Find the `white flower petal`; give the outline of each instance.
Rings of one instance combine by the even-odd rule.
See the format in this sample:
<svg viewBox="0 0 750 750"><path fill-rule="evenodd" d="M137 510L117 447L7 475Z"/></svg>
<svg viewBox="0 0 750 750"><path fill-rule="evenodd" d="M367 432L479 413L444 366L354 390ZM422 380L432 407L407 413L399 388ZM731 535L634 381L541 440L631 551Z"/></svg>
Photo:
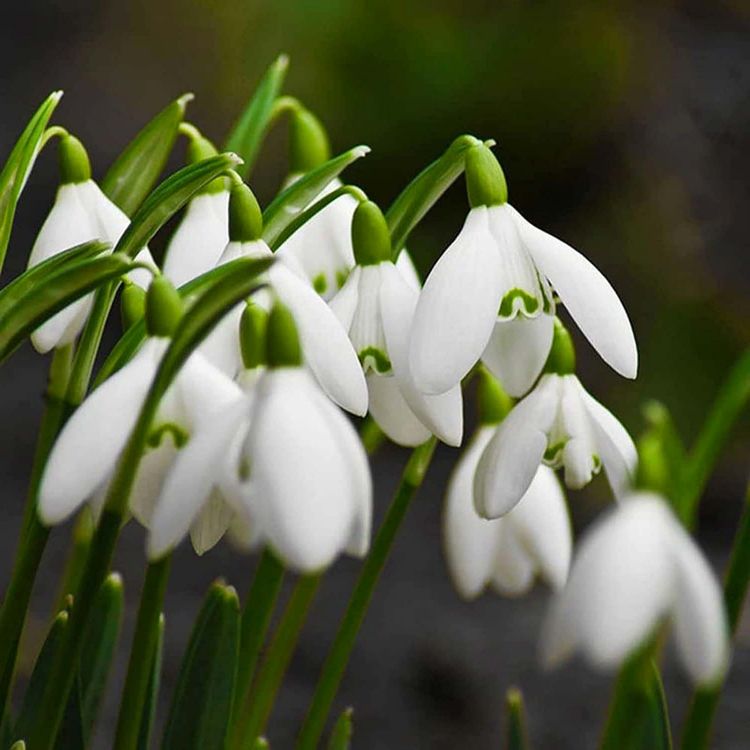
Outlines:
<svg viewBox="0 0 750 750"><path fill-rule="evenodd" d="M532 588L535 574L534 562L515 535L507 522L507 517L487 522L500 525L496 546L492 580L493 587L500 595L513 597L525 594Z"/></svg>
<svg viewBox="0 0 750 750"><path fill-rule="evenodd" d="M470 211L459 235L438 260L428 277L421 294L415 315L411 338L411 372L418 388L426 393L434 394L443 393L458 384L480 358L490 337L497 314L502 284L501 266L496 243L489 231L486 208L477 208Z"/></svg>
<svg viewBox="0 0 750 750"><path fill-rule="evenodd" d="M501 382L507 393L514 397L520 397L529 390L540 374L549 354L552 342L554 329L554 316L545 314L532 318L520 316L508 321L497 320L490 339L482 355L482 361Z"/></svg>
<svg viewBox="0 0 750 750"><path fill-rule="evenodd" d="M43 475L39 500L39 515L45 526L61 522L95 491L110 474L129 436L154 375L158 361L154 354L156 342L147 342L134 359L95 390L73 414L64 427L52 450Z"/></svg>
<svg viewBox="0 0 750 750"><path fill-rule="evenodd" d="M562 450L562 464L564 468L566 485L571 488L579 489L586 485L600 468L601 464L596 459L596 446L591 418L582 401L583 389L576 375L567 375L560 378L560 395L558 417L565 440Z"/></svg>
<svg viewBox="0 0 750 750"><path fill-rule="evenodd" d="M586 258L564 242L535 227L510 206L522 240L540 271L548 278L564 304L583 333L604 360L621 375L630 378L636 378L638 364L638 353L631 325L626 312L617 294L603 275Z"/></svg>
<svg viewBox="0 0 750 750"><path fill-rule="evenodd" d="M240 340L240 324L244 308L244 304L239 304L227 313L203 341L199 348L199 352L214 366L233 379L242 369L242 360Z"/></svg>
<svg viewBox="0 0 750 750"><path fill-rule="evenodd" d="M418 292L421 291L422 286L420 278L410 254L404 247L399 253L395 263L396 267L409 286Z"/></svg>
<svg viewBox="0 0 750 750"><path fill-rule="evenodd" d="M158 446L147 451L141 458L135 480L129 499L129 509L132 514L144 527L148 528L165 479L172 464L178 454L178 450L170 433L165 433Z"/></svg>
<svg viewBox="0 0 750 750"><path fill-rule="evenodd" d="M383 376L372 373L367 376L367 383L369 394L369 411L373 418L389 439L400 445L413 447L421 444L430 438L431 433L411 411L401 392L398 382L394 376Z"/></svg>
<svg viewBox="0 0 750 750"><path fill-rule="evenodd" d="M362 272L362 267L357 266L351 272L341 289L329 302L329 306L343 326L346 331L350 330L357 308L359 300L359 285Z"/></svg>
<svg viewBox="0 0 750 750"><path fill-rule="evenodd" d="M190 529L191 542L196 553L202 555L218 543L228 529L234 514L233 510L222 498L218 492L214 491L209 497Z"/></svg>
<svg viewBox="0 0 750 750"><path fill-rule="evenodd" d="M481 457L475 478L474 493L476 507L480 515L489 518L496 518L504 515L514 508L527 491L535 476L547 446L547 435L555 415L559 380L555 375L542 379L533 392L516 405L501 424Z"/></svg>
<svg viewBox="0 0 750 750"><path fill-rule="evenodd" d="M291 310L298 328L305 361L315 376L320 385L332 400L351 413L362 416L367 412L367 387L361 366L346 331L326 303L307 285L281 263L276 263L268 270L269 282L281 301Z"/></svg>

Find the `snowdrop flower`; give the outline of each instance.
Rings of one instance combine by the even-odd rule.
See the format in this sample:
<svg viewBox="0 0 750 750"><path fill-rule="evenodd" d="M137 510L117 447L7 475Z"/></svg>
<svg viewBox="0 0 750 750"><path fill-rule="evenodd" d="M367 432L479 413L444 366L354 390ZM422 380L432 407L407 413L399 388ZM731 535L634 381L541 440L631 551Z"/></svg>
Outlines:
<svg viewBox="0 0 750 750"><path fill-rule="evenodd" d="M152 283L147 300L147 322L151 336L129 363L94 390L68 420L52 450L42 478L39 501L39 515L45 526L64 522L84 501L91 501L96 511L119 457L129 438L160 362L179 317L179 297L167 280L160 276ZM187 360L162 400L151 433L154 450L146 456L131 499L131 508L142 520L149 521L154 489L158 487L177 447L214 411L236 398L241 392L236 384L211 365L196 352Z"/></svg>
<svg viewBox="0 0 750 750"><path fill-rule="evenodd" d="M489 149L482 145L471 148L466 159L466 177L471 209L462 230L428 275L415 315L411 347L412 371L417 385L428 393L441 393L458 383L481 357L512 395L520 396L528 390L542 369L553 337L554 290L588 340L607 363L622 375L634 379L637 369L637 351L632 329L624 308L608 281L589 261L570 246L528 223L507 201L507 189L502 170Z"/></svg>
<svg viewBox="0 0 750 750"><path fill-rule="evenodd" d="M633 441L618 420L603 406L586 392L574 373L575 357L570 335L556 319L553 345L543 375L531 393L518 403L497 429L481 457L475 479L475 495L478 511L487 518L496 518L510 511L527 491L542 461L553 468L564 467L566 486L577 489L585 485L603 466L615 494L619 495L628 489L634 475L637 457Z"/></svg>
<svg viewBox="0 0 750 750"><path fill-rule="evenodd" d="M564 660L579 648L595 667L614 668L651 636L661 621L668 619L674 627L680 659L696 684L709 684L722 677L728 662L728 632L721 590L705 558L660 496L645 491L631 495L614 508L585 535L578 550L567 585L552 603L543 632L541 653L544 663L551 666Z"/></svg>
<svg viewBox="0 0 750 750"><path fill-rule="evenodd" d="M443 520L444 546L449 572L459 594L466 599L474 599L489 585L502 595L514 596L526 593L532 586L537 574L556 590L565 584L571 557L572 541L571 528L563 492L553 471L545 466L539 467L529 488L516 507L501 519L489 520L481 518L474 506L473 494L474 478L482 452L493 436L497 422L504 410L491 407L489 411L483 408L482 423L456 465L448 485ZM483 390L488 390L487 383L482 383Z"/></svg>
<svg viewBox="0 0 750 750"><path fill-rule="evenodd" d="M287 566L302 572L314 572L326 567L342 552L364 557L369 547L372 497L371 480L366 456L354 429L341 412L326 397L302 366L300 344L291 312L277 302L271 310L267 330L267 369L260 377L251 399L236 402L217 414L197 436L192 459L177 462L158 503L148 543L149 556L156 560L178 542L215 487L226 482L227 470L235 475L229 480L239 487L246 514L258 537L270 545ZM228 463L221 459L239 439L242 444L238 460Z"/></svg>
<svg viewBox="0 0 750 750"><path fill-rule="evenodd" d="M65 134L60 141L61 182L54 204L39 233L30 254L28 264L30 268L71 247L95 239L106 241L114 247L129 224L129 219L101 190L91 178L91 169L87 154L79 139ZM31 335L32 344L41 353L69 344L78 336L87 317L93 298L91 294L72 303L41 325ZM148 285L151 275L146 269L136 269L127 275L129 280L144 288ZM136 257L138 261L156 267L148 248L143 248Z"/></svg>
<svg viewBox="0 0 750 750"><path fill-rule="evenodd" d="M383 215L374 203L365 200L355 211L352 227L352 237L357 264L343 287L329 304L347 331L367 377L370 413L390 439L402 445L414 446L423 443L433 434L450 445L460 445L463 429L462 398L459 384L444 394L427 397L417 389L411 376L408 354L409 333L419 293L406 279L391 260L391 247L388 229Z"/></svg>
<svg viewBox="0 0 750 750"><path fill-rule="evenodd" d="M276 261L264 276L271 290L261 290L253 299L266 308L270 307L274 295L290 308L296 320L303 346L305 361L320 385L332 400L346 410L358 415L364 415L367 410L367 387L355 353L345 331L324 300L283 261ZM250 189L244 183L232 187L230 202L230 241L219 260L219 265L241 257L271 257L271 250L261 237L262 223L260 209ZM219 325L206 341L201 351L218 367L233 376L241 369L241 362L238 329L243 307L239 304Z"/></svg>

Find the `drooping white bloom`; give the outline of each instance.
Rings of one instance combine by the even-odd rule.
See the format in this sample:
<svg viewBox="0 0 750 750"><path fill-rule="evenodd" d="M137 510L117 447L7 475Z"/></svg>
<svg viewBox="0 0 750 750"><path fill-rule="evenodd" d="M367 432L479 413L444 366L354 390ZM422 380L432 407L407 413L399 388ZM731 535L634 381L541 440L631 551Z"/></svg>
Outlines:
<svg viewBox="0 0 750 750"><path fill-rule="evenodd" d="M433 434L448 444L456 446L461 442L463 427L462 400L460 386L456 386L446 393L428 397L416 389L410 373L408 355L409 332L419 294L390 260L378 263L355 267L340 292L329 304L347 331L367 377L370 413L383 430L395 443L411 446L422 444Z"/></svg>
<svg viewBox="0 0 750 750"><path fill-rule="evenodd" d="M532 392L516 405L497 429L481 457L475 479L475 496L478 509L486 518L496 518L510 511L527 491L542 461L553 468L563 467L567 486L573 488L583 487L603 466L615 494L619 495L628 489L635 470L637 455L633 441L618 420L603 406L587 393L576 376L549 373L542 376Z"/></svg>
<svg viewBox="0 0 750 750"><path fill-rule="evenodd" d="M32 267L75 245L94 240L102 240L114 247L129 224L129 219L101 190L92 179L79 182L62 184L58 190L54 204L39 233L30 254L28 268ZM31 336L32 345L41 353L71 343L80 333L92 304L93 294L89 294L69 305L37 328ZM144 269L136 269L128 274L129 279L143 289L147 286L152 275ZM135 259L152 266L156 265L148 249L143 247Z"/></svg>
<svg viewBox="0 0 750 750"><path fill-rule="evenodd" d="M541 655L547 665L556 665L579 648L594 666L605 668L614 668L651 636L660 622L667 618L674 628L680 657L693 682L707 685L723 676L728 660L728 632L721 590L705 558L662 499L655 494L642 492L631 495L611 511L584 536L574 560L567 586L555 599L550 609L543 633Z"/></svg>
<svg viewBox="0 0 750 750"><path fill-rule="evenodd" d="M63 521L86 500L98 503L120 455L129 438L168 342L165 338L150 338L127 365L95 389L74 413L64 427L53 448L42 479L39 501L39 515L44 524L51 525ZM174 444L188 436L212 413L241 394L238 386L210 364L198 353L194 353L183 366L162 400L151 432L159 446L144 457L144 464L131 497L131 507L141 520L148 521L154 493L174 455Z"/></svg>
<svg viewBox="0 0 750 750"><path fill-rule="evenodd" d="M415 315L411 349L412 369L417 385L428 393L442 393L460 381L482 356L512 395L523 395L541 371L553 337L554 290L588 340L608 364L625 377L634 378L637 370L637 351L631 325L620 300L607 280L586 258L564 242L530 224L508 203L472 208L459 235L440 258L427 278Z"/></svg>
<svg viewBox="0 0 750 750"><path fill-rule="evenodd" d="M560 589L565 583L571 558L572 534L563 492L553 471L545 466L539 467L529 488L516 507L502 518L491 520L481 518L474 507L473 493L474 477L481 454L494 434L493 425L483 425L477 432L458 461L448 485L443 521L445 555L452 579L460 595L467 599L476 598L489 584L500 594L511 596L524 594L531 588L538 574L554 589Z"/></svg>
<svg viewBox="0 0 750 750"><path fill-rule="evenodd" d="M216 264L229 240L228 225L229 190L202 192L189 202L184 216L170 241L166 251L163 273L176 286L180 286L213 268Z"/></svg>
<svg viewBox="0 0 750 750"><path fill-rule="evenodd" d="M267 281L271 291L292 311L298 328L306 363L323 389L332 400L348 411L361 416L366 413L368 400L366 383L354 350L341 324L322 298L283 261L279 260L273 264L259 282ZM243 307L239 304L219 325L206 341L202 350L208 358L227 373L233 375L241 370L241 361L238 330ZM242 257L259 258L272 257L272 251L262 239L248 242L229 242L219 261L220 265ZM253 296L255 302L266 309L270 307L273 297L268 291L262 290Z"/></svg>

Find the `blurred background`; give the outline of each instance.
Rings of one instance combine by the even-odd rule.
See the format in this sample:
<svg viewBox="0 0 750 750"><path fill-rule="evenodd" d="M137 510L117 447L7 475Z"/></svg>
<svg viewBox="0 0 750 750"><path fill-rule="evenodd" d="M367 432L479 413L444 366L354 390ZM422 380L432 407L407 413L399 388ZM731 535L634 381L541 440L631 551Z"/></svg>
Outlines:
<svg viewBox="0 0 750 750"><path fill-rule="evenodd" d="M220 143L269 62L282 50L292 57L285 90L307 104L328 126L335 151L366 142L374 151L346 174L384 206L460 132L494 138L509 182L511 202L529 219L584 251L614 284L632 317L642 362L637 382L624 381L605 366L579 336L580 376L591 392L611 407L634 435L642 429L641 404L651 397L666 403L685 439L690 443L728 369L750 341L750 270L747 242L750 154L750 6L738 0L525 2L372 0L366 4L339 0L173 0L29 1L5 4L0 29L0 156L4 159L30 114L49 91L62 87L66 94L54 118L85 141L99 178L136 131L169 101L187 90L196 93L188 118ZM537 666L535 648L548 593L540 588L524 600L508 601L487 593L478 603L462 603L450 586L441 552L440 519L444 486L457 453L442 447L420 497L414 504L372 606L336 705L355 707L355 748L491 748L501 746L503 692L512 684L524 690L536 748L594 748L612 682L578 662L547 676ZM42 402L46 365L26 346L0 372L0 478L0 581L9 577ZM290 747L359 565L343 560L329 573L315 604L268 731L274 748ZM166 710L193 618L210 581L220 573L244 593L256 562L221 545L200 560L184 544L178 551L166 604L167 636L161 710ZM703 502L698 537L719 572L726 560L747 477L750 425L746 420L735 433ZM746 748L750 739L746 713L750 695L750 619L746 613L717 722L716 748ZM40 158L17 215L4 282L20 271L56 190L56 161L51 150ZM142 529L131 523L119 544L116 566L125 576L129 607L124 637L96 747L108 748L144 565ZM424 273L459 229L467 207L462 182L456 185L414 234L409 246ZM45 628L70 532L65 526L53 533L34 599L31 633L23 653L30 663ZM271 199L286 173L285 133L282 125L269 137L252 182L263 203ZM380 518L406 459L405 451L385 447L373 462ZM579 528L610 500L607 485L599 478L585 492L568 495ZM666 669L667 690L676 723L684 712L690 688L670 657ZM185 144L179 144L172 167L179 167Z"/></svg>

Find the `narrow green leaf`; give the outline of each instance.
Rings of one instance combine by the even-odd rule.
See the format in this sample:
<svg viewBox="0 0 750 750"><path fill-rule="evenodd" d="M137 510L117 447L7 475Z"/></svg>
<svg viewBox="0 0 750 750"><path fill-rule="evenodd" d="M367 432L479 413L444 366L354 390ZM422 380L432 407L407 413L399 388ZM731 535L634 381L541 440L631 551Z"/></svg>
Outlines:
<svg viewBox="0 0 750 750"><path fill-rule="evenodd" d="M351 707L344 710L339 717L332 732L328 745L328 750L350 750L353 727L352 718L353 710Z"/></svg>
<svg viewBox="0 0 750 750"><path fill-rule="evenodd" d="M510 688L506 694L507 729L506 744L507 750L530 750L530 746L526 724L525 708L522 694L520 690L516 688Z"/></svg>
<svg viewBox="0 0 750 750"><path fill-rule="evenodd" d="M178 133L178 128L184 117L187 104L193 99L193 94L186 94L171 103L154 117L134 138L112 165L104 177L101 186L104 193L128 215L132 215L141 204L152 188L167 162Z"/></svg>
<svg viewBox="0 0 750 750"><path fill-rule="evenodd" d="M70 693L57 737L54 746L56 750L84 750L86 744L84 733L80 695L76 685Z"/></svg>
<svg viewBox="0 0 750 750"><path fill-rule="evenodd" d="M159 617L156 644L152 660L150 678L146 698L141 716L141 722L137 746L137 750L148 750L150 742L150 737L155 717L159 691L163 650L165 620L163 614Z"/></svg>
<svg viewBox="0 0 750 750"><path fill-rule="evenodd" d="M482 142L470 135L462 135L455 139L443 155L419 173L399 195L386 213L386 219L391 232L394 260L404 245L410 232L440 197L452 184L464 170L464 157L467 149Z"/></svg>
<svg viewBox="0 0 750 750"><path fill-rule="evenodd" d="M0 321L0 363L9 356L22 341L47 319L77 299L84 296L106 282L121 276L133 267L130 259L119 253L86 260L65 268L58 273L46 279L30 292L11 310Z"/></svg>
<svg viewBox="0 0 750 750"><path fill-rule="evenodd" d="M266 209L263 213L264 232L263 237L269 245L273 244L285 229L320 193L323 189L345 169L355 161L369 153L370 149L366 146L357 146L332 159L301 177L280 193Z"/></svg>
<svg viewBox="0 0 750 750"><path fill-rule="evenodd" d="M78 669L78 690L80 697L82 722L85 736L89 736L94 724L105 688L121 626L124 604L124 597L122 580L118 573L112 573L106 579L99 592L95 601L87 628Z"/></svg>
<svg viewBox="0 0 750 750"><path fill-rule="evenodd" d="M60 90L49 95L33 116L20 136L13 149L0 174L0 269L2 269L12 229L15 212L20 195L25 185L36 158L43 144L45 128L63 94Z"/></svg>
<svg viewBox="0 0 750 750"><path fill-rule="evenodd" d="M227 139L225 147L227 151L237 152L245 162L238 170L242 177L247 179L253 167L272 116L274 102L280 93L288 66L288 57L282 54L270 65Z"/></svg>
<svg viewBox="0 0 750 750"><path fill-rule="evenodd" d="M68 611L62 611L55 618L38 656L28 684L21 709L13 733L15 738L26 738L36 720L36 710L40 703L40 699L52 671L53 664L60 650L69 619Z"/></svg>
<svg viewBox="0 0 750 750"><path fill-rule="evenodd" d="M63 268L80 261L95 257L107 250L108 244L94 240L70 248L49 258L19 275L3 288L0 292L0 320L9 311L13 309L28 293L36 288L47 278L57 273Z"/></svg>
<svg viewBox="0 0 750 750"><path fill-rule="evenodd" d="M162 746L163 750L223 750L231 712L239 642L239 601L233 588L217 583L210 589L196 623L182 664L169 715Z"/></svg>
<svg viewBox="0 0 750 750"><path fill-rule="evenodd" d="M11 746L10 750L26 750L26 745L24 741L20 740L16 742Z"/></svg>

